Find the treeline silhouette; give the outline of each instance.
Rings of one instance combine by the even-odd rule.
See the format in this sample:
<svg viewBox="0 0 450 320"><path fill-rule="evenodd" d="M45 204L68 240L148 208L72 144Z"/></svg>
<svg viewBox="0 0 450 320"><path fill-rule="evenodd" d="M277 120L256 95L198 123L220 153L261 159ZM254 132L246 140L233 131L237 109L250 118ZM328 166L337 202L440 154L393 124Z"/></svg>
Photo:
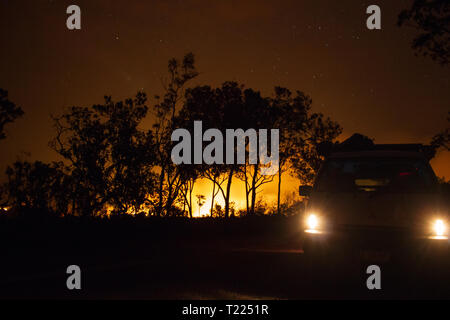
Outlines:
<svg viewBox="0 0 450 320"><path fill-rule="evenodd" d="M129 213L156 216L193 216L193 204L201 199L193 195L194 184L202 177L212 182L210 210L212 216L227 217L235 213L230 193L232 182L237 179L245 181L246 213L250 215L257 213L257 194L265 184L273 180L274 176L260 175L260 164L246 164L174 165L171 159L171 152L174 144L171 140L171 133L177 128L192 128L194 120L202 120L204 130L215 127L225 133L225 129L250 128L280 129L280 158L278 175L279 180L277 212L281 214L282 208L280 201L281 173L289 169L300 179L308 181L312 179L322 160L316 146L325 141L333 141L341 132L341 128L337 123L311 110L312 99L300 91L292 92L285 88L276 87L273 96L265 97L259 92L234 82L226 82L216 89L206 85L185 89L190 81L198 75L193 54L189 53L181 60L171 59L168 64L168 75L163 81L164 95L155 97L156 104L149 105L145 92L138 92L135 97L121 101L115 101L110 97L105 97L104 103L87 107L71 107L61 114L52 116L56 136L48 145L65 160L51 163L18 161L7 168L7 182L3 187L3 206L17 212L44 212L56 215L97 216ZM225 204L224 208L214 203L218 196L222 196ZM152 122L151 129L144 129L143 120ZM204 206L204 196L201 201Z"/></svg>
<svg viewBox="0 0 450 320"><path fill-rule="evenodd" d="M7 181L2 187L1 207L6 208L12 214L48 214L56 216L79 216L86 217L128 214L163 217L182 216L194 217L193 206L196 201L199 206L209 205L211 217L229 217L237 214L231 198L231 184L238 179L243 181L246 206L238 215L256 215L265 211L256 197L265 184L278 177L278 192L275 213L286 214L290 212L286 204L281 203L282 172L288 172L306 184L312 181L323 159L320 149L324 144L333 144L342 130L339 124L321 114L312 111L312 98L300 91L293 91L277 86L271 96L264 96L258 91L234 82L226 82L216 89L206 85L187 88L189 82L200 74L196 71L194 55L190 53L180 60L171 59L168 64L168 76L163 80L164 94L155 98L155 103L150 105L145 92L138 92L135 97L121 101L115 101L110 97L105 97L104 103L87 107L71 107L59 115L52 115L55 135L48 146L65 160L50 163L18 161L9 166L6 171ZM171 140L172 132L179 127L192 131L194 120L202 120L203 129L216 128L225 134L225 129L280 129L280 136L278 172L273 176L261 175L260 171L261 163L250 164L247 156L245 164L191 164L175 165L170 158L174 144ZM194 186L201 178L211 181L211 203L205 204L205 195L193 195ZM10 122L22 114L22 110L7 100L7 92L1 91L1 103L7 107L9 115L2 123ZM221 196L224 201L224 208L214 202ZM144 129L144 121L153 123L149 129Z"/></svg>

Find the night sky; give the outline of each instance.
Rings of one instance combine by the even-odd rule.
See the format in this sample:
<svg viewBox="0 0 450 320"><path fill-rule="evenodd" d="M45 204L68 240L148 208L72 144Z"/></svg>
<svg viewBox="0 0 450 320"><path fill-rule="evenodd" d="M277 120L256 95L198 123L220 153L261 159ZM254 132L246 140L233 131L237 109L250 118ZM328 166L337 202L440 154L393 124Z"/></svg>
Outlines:
<svg viewBox="0 0 450 320"><path fill-rule="evenodd" d="M53 135L50 113L60 114L64 107L100 103L106 93L117 100L132 96L142 88L151 96L162 93L160 77L166 75L167 60L191 51L196 55L197 67L201 74L191 85L206 84L216 86L227 80L235 80L269 95L275 84L308 93L313 99L313 109L324 113L340 123L345 130L340 140L357 131L373 138L379 143L428 143L433 135L445 128L450 99L449 70L427 58L415 56L409 44L416 33L415 29L396 26L397 14L411 5L412 1L319 1L281 0L277 1L183 0L140 1L74 0L0 0L0 87L8 90L10 99L23 108L25 116L7 127L7 139L0 142L1 151L0 170L16 159L50 161L58 158L47 146ZM70 32L66 27L66 7L75 3L82 9L82 30ZM382 30L371 31L366 28L366 7L371 4L380 5L382 14ZM437 175L450 178L449 153L440 153L432 163Z"/></svg>

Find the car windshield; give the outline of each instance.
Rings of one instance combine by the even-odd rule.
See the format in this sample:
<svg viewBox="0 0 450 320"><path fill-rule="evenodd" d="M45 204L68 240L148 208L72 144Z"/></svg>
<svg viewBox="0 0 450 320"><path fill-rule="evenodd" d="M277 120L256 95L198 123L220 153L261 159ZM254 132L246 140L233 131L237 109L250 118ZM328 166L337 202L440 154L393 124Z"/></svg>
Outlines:
<svg viewBox="0 0 450 320"><path fill-rule="evenodd" d="M331 159L326 162L319 175L316 182L316 191L336 192L361 191L371 192L375 191L398 192L418 192L429 191L435 184L435 176L431 168L428 163L421 159L401 158L344 158L340 159Z"/></svg>

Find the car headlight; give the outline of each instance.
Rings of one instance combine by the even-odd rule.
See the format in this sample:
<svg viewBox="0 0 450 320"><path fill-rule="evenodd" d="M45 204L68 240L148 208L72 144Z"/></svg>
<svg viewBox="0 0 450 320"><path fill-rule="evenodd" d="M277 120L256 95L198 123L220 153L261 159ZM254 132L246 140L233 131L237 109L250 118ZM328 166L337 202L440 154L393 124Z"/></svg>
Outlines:
<svg viewBox="0 0 450 320"><path fill-rule="evenodd" d="M442 237L445 236L447 229L447 227L444 221L445 220L438 219L434 221L433 226L434 235L438 237Z"/></svg>
<svg viewBox="0 0 450 320"><path fill-rule="evenodd" d="M306 217L305 225L306 227L305 232L310 233L323 233L320 231L321 223L321 222L319 218L316 214L308 214Z"/></svg>
<svg viewBox="0 0 450 320"><path fill-rule="evenodd" d="M319 224L319 222L317 216L315 214L311 214L307 217L307 221L306 221L308 229L313 229L313 230L317 228Z"/></svg>

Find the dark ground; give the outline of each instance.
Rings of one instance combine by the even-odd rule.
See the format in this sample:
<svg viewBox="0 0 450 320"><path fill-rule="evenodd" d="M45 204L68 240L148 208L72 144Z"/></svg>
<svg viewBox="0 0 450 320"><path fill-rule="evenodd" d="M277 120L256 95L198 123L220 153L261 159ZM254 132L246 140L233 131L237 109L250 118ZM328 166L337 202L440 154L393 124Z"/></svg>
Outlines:
<svg viewBox="0 0 450 320"><path fill-rule="evenodd" d="M302 254L300 236L300 222L298 217L261 217L250 219L234 219L230 221L205 219L193 221L176 219L161 219L141 220L134 218L120 218L110 221L49 220L27 222L0 220L1 261L0 266L0 298L65 299L315 299L392 299L429 298L450 299L450 268L448 251L439 253L425 252L412 260L400 261L393 259L389 262L365 261L355 256L328 256L313 262ZM80 265L82 272L82 291L69 291L66 287L66 268L71 264ZM366 286L366 267L371 264L378 264L381 268L381 290L368 290Z"/></svg>

